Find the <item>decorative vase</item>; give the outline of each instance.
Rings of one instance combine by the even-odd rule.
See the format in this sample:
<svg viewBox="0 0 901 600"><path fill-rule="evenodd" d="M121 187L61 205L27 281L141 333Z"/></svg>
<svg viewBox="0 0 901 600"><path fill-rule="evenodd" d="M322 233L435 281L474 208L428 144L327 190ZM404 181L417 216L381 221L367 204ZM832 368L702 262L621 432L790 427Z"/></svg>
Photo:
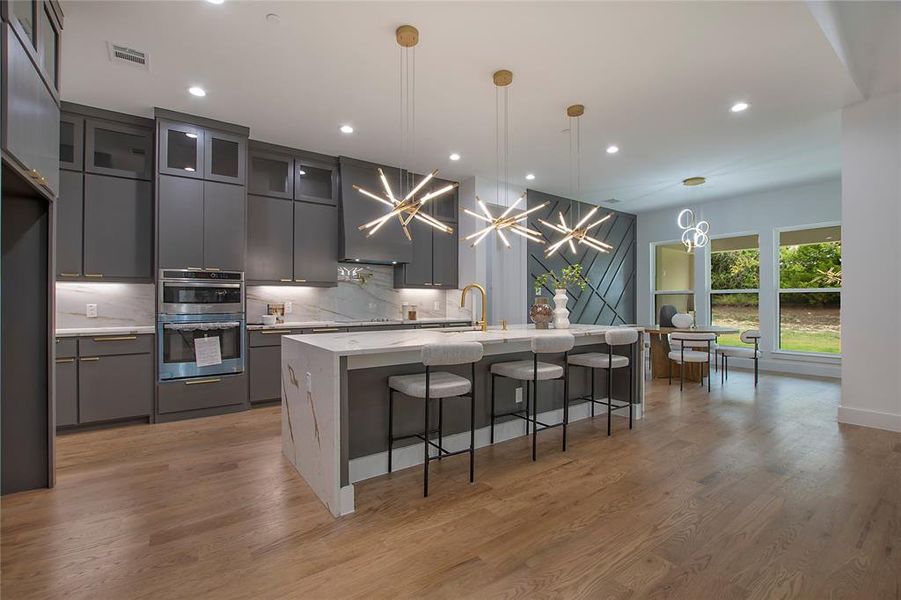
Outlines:
<svg viewBox="0 0 901 600"><path fill-rule="evenodd" d="M555 304L554 315L554 325L556 329L566 329L570 327L569 312L566 306L568 298L565 288L556 288L554 299Z"/></svg>
<svg viewBox="0 0 901 600"><path fill-rule="evenodd" d="M554 313L548 303L547 299L539 296L540 297L536 297L535 302L530 309L529 314L530 318L535 325L537 329L548 329L548 325L553 319Z"/></svg>

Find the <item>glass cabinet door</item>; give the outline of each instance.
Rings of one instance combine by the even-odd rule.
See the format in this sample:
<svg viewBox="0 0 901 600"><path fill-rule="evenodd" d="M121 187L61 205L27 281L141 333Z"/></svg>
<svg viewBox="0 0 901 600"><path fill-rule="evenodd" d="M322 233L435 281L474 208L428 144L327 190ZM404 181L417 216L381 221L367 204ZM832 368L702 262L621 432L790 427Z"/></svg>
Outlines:
<svg viewBox="0 0 901 600"><path fill-rule="evenodd" d="M254 194L289 199L293 198L293 180L294 160L291 156L275 153L256 151L250 151L250 168L248 189L249 193Z"/></svg>
<svg viewBox="0 0 901 600"><path fill-rule="evenodd" d="M37 49L36 26L37 1L33 0L11 0L8 7L10 19L14 26L30 47L32 53Z"/></svg>
<svg viewBox="0 0 901 600"><path fill-rule="evenodd" d="M246 150L246 138L226 133L207 131L205 138L205 146L204 173L207 180L229 183L243 184L245 180Z"/></svg>
<svg viewBox="0 0 901 600"><path fill-rule="evenodd" d="M185 124L161 121L159 127L159 156L160 160L159 169L160 173L186 177L203 178L203 166L202 161L204 141L204 132L201 128Z"/></svg>
<svg viewBox="0 0 901 600"><path fill-rule="evenodd" d="M144 179L150 179L152 175L152 133L149 129L125 124L99 121L87 120L85 130L86 171L94 173Z"/></svg>
<svg viewBox="0 0 901 600"><path fill-rule="evenodd" d="M84 119L73 115L62 114L60 118L60 144L59 152L60 168L81 171L83 168L83 145Z"/></svg>
<svg viewBox="0 0 901 600"><path fill-rule="evenodd" d="M296 171L295 190L295 199L324 204L337 205L335 194L337 188L336 181L336 169L325 165L302 161L298 158Z"/></svg>
<svg viewBox="0 0 901 600"><path fill-rule="evenodd" d="M41 59L41 64L51 86L58 91L59 87L58 72L58 49L59 33L56 22L50 12L50 5L42 2L42 6L38 10L40 21L40 25L41 49L40 53Z"/></svg>

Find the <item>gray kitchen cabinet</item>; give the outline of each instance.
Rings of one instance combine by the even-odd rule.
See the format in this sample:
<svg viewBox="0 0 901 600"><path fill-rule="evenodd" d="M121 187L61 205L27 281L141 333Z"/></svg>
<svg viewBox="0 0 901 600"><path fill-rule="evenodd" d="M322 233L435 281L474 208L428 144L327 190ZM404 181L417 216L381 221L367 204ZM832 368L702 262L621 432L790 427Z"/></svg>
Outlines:
<svg viewBox="0 0 901 600"><path fill-rule="evenodd" d="M57 427L74 425L78 424L78 392L77 359L73 357L56 357L55 374L56 381L55 394L56 416L55 423Z"/></svg>
<svg viewBox="0 0 901 600"><path fill-rule="evenodd" d="M247 138L243 136L216 131L209 130L205 131L204 149L204 176L207 180L241 185L245 183L246 156Z"/></svg>
<svg viewBox="0 0 901 600"><path fill-rule="evenodd" d="M435 230L432 235L432 286L455 290L458 286L458 235L455 227L454 233L447 233Z"/></svg>
<svg viewBox="0 0 901 600"><path fill-rule="evenodd" d="M235 375L220 376L161 382L158 387L158 411L162 414L246 404L247 400L247 381L244 373Z"/></svg>
<svg viewBox="0 0 901 600"><path fill-rule="evenodd" d="M294 202L294 283L337 285L338 229L338 211L336 207L304 202Z"/></svg>
<svg viewBox="0 0 901 600"><path fill-rule="evenodd" d="M202 268L204 264L204 187L202 181L164 175L158 177L158 259L160 268Z"/></svg>
<svg viewBox="0 0 901 600"><path fill-rule="evenodd" d="M85 123L84 133L85 139L84 163L86 172L106 175L149 180L153 173L153 130L128 124L88 119Z"/></svg>
<svg viewBox="0 0 901 600"><path fill-rule="evenodd" d="M453 190L446 192L432 200L429 200L426 206L429 210L429 214L443 222L454 223L458 221L458 188L454 188ZM450 181L434 178L426 185L426 189L430 192L434 192L454 183Z"/></svg>
<svg viewBox="0 0 901 600"><path fill-rule="evenodd" d="M84 175L84 276L91 278L152 279L152 233L153 211L151 183L146 181L99 175L89 173Z"/></svg>
<svg viewBox="0 0 901 600"><path fill-rule="evenodd" d="M83 272L82 268L83 250L83 173L64 170L60 174L60 189L59 196L55 204L56 208L56 261L57 277L63 280L81 277Z"/></svg>
<svg viewBox="0 0 901 600"><path fill-rule="evenodd" d="M204 265L205 269L215 269L233 271L244 271L245 263L245 187L211 181L203 181L204 194L203 203L203 243Z"/></svg>
<svg viewBox="0 0 901 600"><path fill-rule="evenodd" d="M158 172L162 174L201 179L203 175L204 163L204 130L196 126L162 120L158 122L159 134L159 157Z"/></svg>
<svg viewBox="0 0 901 600"><path fill-rule="evenodd" d="M249 400L253 403L271 401L281 398L281 348L279 344L274 346L252 347L248 350ZM275 339L280 341L280 335L274 335Z"/></svg>
<svg viewBox="0 0 901 600"><path fill-rule="evenodd" d="M311 160L306 160L302 157L297 157L295 173L295 199L309 202L326 204L336 206L338 201L338 166Z"/></svg>
<svg viewBox="0 0 901 600"><path fill-rule="evenodd" d="M399 271L403 274L401 287L426 286L431 286L433 278L432 265L433 248L432 243L432 227L415 219L408 226L413 238L413 257L412 261L399 266Z"/></svg>
<svg viewBox="0 0 901 600"><path fill-rule="evenodd" d="M152 414L154 385L153 368L153 359L151 353L107 356L80 356L78 363L79 423L85 423L146 416Z"/></svg>
<svg viewBox="0 0 901 600"><path fill-rule="evenodd" d="M39 49L40 65L47 83L58 98L59 86L59 46L61 27L54 9L49 1L43 0L37 8L38 18L38 33L40 37Z"/></svg>
<svg viewBox="0 0 901 600"><path fill-rule="evenodd" d="M59 187L59 107L53 93L43 80L37 66L8 23L3 23L0 35L3 47L4 62L2 72L3 118L2 147L17 165L48 198L56 197Z"/></svg>
<svg viewBox="0 0 901 600"><path fill-rule="evenodd" d="M292 199L294 192L294 174L295 164L294 159L291 155L256 149L252 149L250 153L248 183L248 194L288 199Z"/></svg>
<svg viewBox="0 0 901 600"><path fill-rule="evenodd" d="M82 171L84 165L83 161L84 139L84 118L79 116L66 113L61 113L60 120L59 161L60 169L68 169L76 171Z"/></svg>
<svg viewBox="0 0 901 600"><path fill-rule="evenodd" d="M294 258L293 254L294 234L293 220L294 216L294 202L288 199L252 195L248 195L247 210L248 215L247 240L248 247L246 277L248 281L293 283L294 275ZM337 224L335 224L335 235L337 235Z"/></svg>

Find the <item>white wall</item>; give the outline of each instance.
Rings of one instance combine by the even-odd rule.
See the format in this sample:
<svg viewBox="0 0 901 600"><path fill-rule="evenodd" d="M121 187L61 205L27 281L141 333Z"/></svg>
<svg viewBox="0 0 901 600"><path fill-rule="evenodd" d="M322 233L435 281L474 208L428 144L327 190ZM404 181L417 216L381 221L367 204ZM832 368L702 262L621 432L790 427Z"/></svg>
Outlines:
<svg viewBox="0 0 901 600"><path fill-rule="evenodd" d="M843 153L842 178L843 252L842 342L844 355L842 367L842 399L838 414L838 421L901 431L901 240L901 181L901 95L894 93L844 108L842 137Z"/></svg>
<svg viewBox="0 0 901 600"><path fill-rule="evenodd" d="M759 235L761 264L759 305L762 353L761 368L765 370L839 377L841 359L834 357L807 357L776 351L776 331L777 275L774 261L779 228L840 222L842 218L842 186L839 178L825 181L783 188L776 190L690 205L698 219L709 220L712 237L751 234ZM639 323L654 323L654 312L651 243L678 242L682 231L675 225L678 213L685 205L637 214L637 278L638 284L637 319ZM710 284L707 270L709 246L695 253L695 296L696 317L699 324L709 324L709 307L706 296Z"/></svg>

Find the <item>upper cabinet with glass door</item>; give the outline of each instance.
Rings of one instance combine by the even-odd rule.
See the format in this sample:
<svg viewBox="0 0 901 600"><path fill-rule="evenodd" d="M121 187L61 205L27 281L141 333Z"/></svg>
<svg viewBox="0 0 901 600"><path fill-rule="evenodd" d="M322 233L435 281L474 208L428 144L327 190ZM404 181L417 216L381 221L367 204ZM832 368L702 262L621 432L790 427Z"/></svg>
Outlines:
<svg viewBox="0 0 901 600"><path fill-rule="evenodd" d="M159 173L194 178L203 179L204 132L202 128L191 125L166 121L159 121Z"/></svg>
<svg viewBox="0 0 901 600"><path fill-rule="evenodd" d="M331 164L315 160L308 160L299 155L296 160L295 175L294 199L322 204L337 205L338 181L337 183L338 171L337 164Z"/></svg>
<svg viewBox="0 0 901 600"><path fill-rule="evenodd" d="M84 140L84 117L66 113L61 113L60 118L59 158L60 168L77 171L82 171L84 166L83 160Z"/></svg>
<svg viewBox="0 0 901 600"><path fill-rule="evenodd" d="M294 191L294 159L292 155L252 148L250 152L250 169L248 177L248 191L251 194L292 200Z"/></svg>
<svg viewBox="0 0 901 600"><path fill-rule="evenodd" d="M153 136L151 130L133 125L88 119L85 124L85 171L93 173L148 180L152 178L153 168L152 162Z"/></svg>
<svg viewBox="0 0 901 600"><path fill-rule="evenodd" d="M58 100L59 80L59 43L62 26L58 13L51 2L47 0L11 0L0 3L3 19L8 22L38 69L47 86Z"/></svg>
<svg viewBox="0 0 901 600"><path fill-rule="evenodd" d="M211 130L207 130L205 134L204 151L204 175L207 180L244 185L245 181L246 155L247 139L243 136Z"/></svg>

